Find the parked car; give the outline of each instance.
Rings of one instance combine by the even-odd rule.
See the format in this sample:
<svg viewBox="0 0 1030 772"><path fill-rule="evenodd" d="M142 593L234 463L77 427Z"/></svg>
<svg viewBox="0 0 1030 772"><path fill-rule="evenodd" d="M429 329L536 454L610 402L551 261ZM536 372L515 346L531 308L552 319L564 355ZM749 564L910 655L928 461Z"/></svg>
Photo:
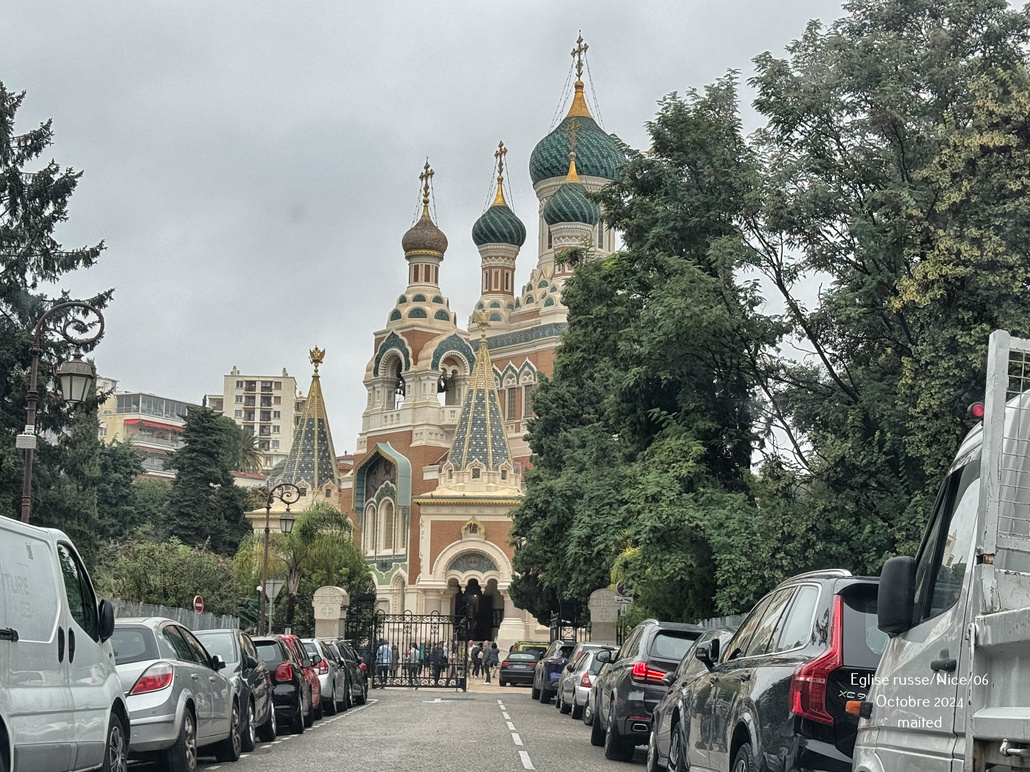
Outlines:
<svg viewBox="0 0 1030 772"><path fill-rule="evenodd" d="M614 647L602 644L581 643L577 646L563 670L556 689L555 705L562 714L571 714L574 719L580 719L593 685L593 678L600 669L601 663L595 663L595 654L601 650L613 651Z"/></svg>
<svg viewBox="0 0 1030 772"><path fill-rule="evenodd" d="M157 758L166 768L175 772L191 772L196 769L201 747L209 747L220 761L237 761L242 751L242 712L239 697L232 682L223 673L225 662L221 656L211 655L189 630L171 619L152 617L117 620L111 640L117 671L125 693L131 723L130 750L134 756Z"/></svg>
<svg viewBox="0 0 1030 772"><path fill-rule="evenodd" d="M597 656L601 662L610 661L610 665L599 675L593 688L595 694L591 741L595 745L604 745L606 759L630 760L636 747L648 741L651 728L651 714L668 689L665 675L676 668L693 642L705 632L703 628L693 625L648 619L638 624L628 635L625 641L616 653L599 652Z"/></svg>
<svg viewBox="0 0 1030 772"><path fill-rule="evenodd" d="M345 673L341 672L335 653L330 651L324 642L314 639L304 639L302 642L307 652L312 659L319 682L321 703L325 714L334 715L339 711L346 710L349 706L347 698L348 690Z"/></svg>
<svg viewBox="0 0 1030 772"><path fill-rule="evenodd" d="M323 716L323 708L321 698L321 685L312 659L298 636L290 634L282 634L281 638L291 649L295 655L304 676L310 686L310 697L312 709L309 715L305 717L305 726L310 727L316 720L320 720Z"/></svg>
<svg viewBox="0 0 1030 772"><path fill-rule="evenodd" d="M103 765L104 769L124 769L130 736L129 713L113 659L110 638L114 628L114 608L108 600L97 601L90 577L71 540L61 531L32 526L7 517L0 517L0 758L0 770L63 772L89 769Z"/></svg>
<svg viewBox="0 0 1030 772"><path fill-rule="evenodd" d="M734 634L734 630L716 629L704 633L685 654L677 668L665 677L671 687L652 713L652 727L648 743L647 772L656 772L669 766L669 751L671 738L670 727L674 726L683 714L683 696L696 678L708 672L707 665L695 655L700 646L707 646L710 654L727 644Z"/></svg>
<svg viewBox="0 0 1030 772"><path fill-rule="evenodd" d="M338 650L343 661L347 675L351 701L353 704L362 705L366 703L368 688L367 673L364 664L359 657L350 642L343 639L337 639L334 643Z"/></svg>
<svg viewBox="0 0 1030 772"><path fill-rule="evenodd" d="M576 643L557 640L550 644L536 665L531 693L531 699L537 699L544 704L548 703L555 693L558 680L564 666L575 647Z"/></svg>
<svg viewBox="0 0 1030 772"><path fill-rule="evenodd" d="M509 652L500 663L497 682L501 686L520 684L532 684L535 676L535 667L540 658L539 653L531 651L517 651Z"/></svg>
<svg viewBox="0 0 1030 772"><path fill-rule="evenodd" d="M510 647L509 652L514 651L518 651L523 652L527 651L537 653L541 658L547 650L550 643L538 641L517 641Z"/></svg>
<svg viewBox="0 0 1030 772"><path fill-rule="evenodd" d="M863 700L888 638L877 627L878 578L855 577L843 569L805 573L781 584L757 604L724 647L713 642L697 647L695 655L708 669L684 688L681 713L670 724L669 768L675 770L702 768L751 772L774 758L783 772L818 769L827 772L850 772L859 716L847 713L847 700Z"/></svg>
<svg viewBox="0 0 1030 772"><path fill-rule="evenodd" d="M265 742L274 741L277 735L277 724L274 710L271 680L268 669L258 655L250 636L238 629L214 629L194 632L196 636L211 654L220 656L227 662L223 673L233 681L243 709L242 736L243 740L242 749L246 753L254 750L258 737Z"/></svg>
<svg viewBox="0 0 1030 772"><path fill-rule="evenodd" d="M304 674L301 664L294 651L281 636L274 635L253 639L256 650L271 674L273 689L273 701L278 726L288 726L291 732L298 734L313 723L313 713L311 697L311 685Z"/></svg>

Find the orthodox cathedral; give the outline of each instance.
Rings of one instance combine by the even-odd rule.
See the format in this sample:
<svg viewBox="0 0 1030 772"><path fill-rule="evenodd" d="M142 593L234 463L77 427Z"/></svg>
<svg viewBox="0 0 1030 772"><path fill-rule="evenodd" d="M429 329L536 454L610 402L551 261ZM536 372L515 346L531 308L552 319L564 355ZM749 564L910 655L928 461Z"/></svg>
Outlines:
<svg viewBox="0 0 1030 772"><path fill-rule="evenodd" d="M563 249L588 247L591 256L604 256L614 249L614 233L601 222L599 207L586 196L611 182L624 158L619 142L598 125L587 106L582 78L586 47L580 38L573 52L577 81L566 117L535 146L530 158L530 175L539 203L536 238L528 282L516 288L517 261L527 240L527 228L508 205L504 196L505 147L497 146L497 197L472 227L471 237L481 255L481 294L464 329L441 288L441 270L449 240L430 217L431 167L422 170L422 215L400 240L408 278L382 328L375 331L363 381L368 394L352 468L341 476L335 464L316 368L312 386L290 458L268 478L269 487L286 480L303 486L308 497L322 496L350 515L376 581L379 607L388 612L462 614L474 619L472 638L496 639L503 652L511 641L541 637L535 618L515 607L507 592L513 577L509 513L522 496L522 474L531 459L525 435L532 412L532 391L540 375L551 375L557 346L568 323L560 292L571 269L559 259Z"/></svg>

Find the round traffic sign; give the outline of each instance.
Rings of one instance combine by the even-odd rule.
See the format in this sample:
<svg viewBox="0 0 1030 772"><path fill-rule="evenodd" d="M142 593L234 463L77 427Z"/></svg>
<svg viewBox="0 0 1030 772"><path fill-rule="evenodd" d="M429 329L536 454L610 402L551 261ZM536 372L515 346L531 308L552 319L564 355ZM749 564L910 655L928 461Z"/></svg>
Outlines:
<svg viewBox="0 0 1030 772"><path fill-rule="evenodd" d="M202 598L200 595L196 595L193 601L193 606L195 611L199 613L203 612L204 608L204 603Z"/></svg>

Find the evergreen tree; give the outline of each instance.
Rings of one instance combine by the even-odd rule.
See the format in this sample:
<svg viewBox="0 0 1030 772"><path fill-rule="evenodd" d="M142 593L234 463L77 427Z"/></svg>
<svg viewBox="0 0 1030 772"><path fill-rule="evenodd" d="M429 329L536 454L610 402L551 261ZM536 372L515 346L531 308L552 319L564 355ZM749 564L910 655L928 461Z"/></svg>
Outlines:
<svg viewBox="0 0 1030 772"><path fill-rule="evenodd" d="M218 415L207 407L189 409L183 431L183 446L172 454L168 462L176 471L166 511L164 532L191 546L206 545L218 554L231 554L235 552L241 538L252 529L244 514L245 493L235 485L230 471L234 467L236 448L232 441L234 426L229 418Z"/></svg>
<svg viewBox="0 0 1030 772"><path fill-rule="evenodd" d="M55 229L68 218L70 198L82 173L59 166L56 161L41 161L54 137L50 120L19 135L15 129L16 115L26 95L11 92L0 82L0 374L0 511L4 515L19 518L24 452L15 448L15 437L25 425L32 338L36 322L53 303L67 297L47 298L39 286L59 283L67 273L93 265L104 245L67 250L54 238ZM39 370L40 397L37 410L38 443L34 466L32 523L63 528L87 551L96 532L95 484L97 475L96 400L92 399L72 412L49 388L55 366L71 355L69 344L44 332ZM104 307L112 293L106 292L87 301L97 307Z"/></svg>
<svg viewBox="0 0 1030 772"><path fill-rule="evenodd" d="M105 538L119 541L127 537L144 524L143 514L140 510L136 488L133 483L135 477L143 474L142 456L130 443L117 440L109 444L102 444L99 453L99 469L100 475L97 487L97 507L101 530Z"/></svg>

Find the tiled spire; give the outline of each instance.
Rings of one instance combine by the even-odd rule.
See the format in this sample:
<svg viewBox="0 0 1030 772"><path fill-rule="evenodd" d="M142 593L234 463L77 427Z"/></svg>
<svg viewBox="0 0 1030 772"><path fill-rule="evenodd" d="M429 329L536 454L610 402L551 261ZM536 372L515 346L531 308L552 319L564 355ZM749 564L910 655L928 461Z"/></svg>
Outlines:
<svg viewBox="0 0 1030 772"><path fill-rule="evenodd" d="M452 446L448 458L449 463L457 470L465 469L477 460L490 471L496 471L503 463L512 464L512 454L509 446L491 361L485 336L486 323L484 319L479 326L483 333L469 382L468 389L458 421Z"/></svg>

